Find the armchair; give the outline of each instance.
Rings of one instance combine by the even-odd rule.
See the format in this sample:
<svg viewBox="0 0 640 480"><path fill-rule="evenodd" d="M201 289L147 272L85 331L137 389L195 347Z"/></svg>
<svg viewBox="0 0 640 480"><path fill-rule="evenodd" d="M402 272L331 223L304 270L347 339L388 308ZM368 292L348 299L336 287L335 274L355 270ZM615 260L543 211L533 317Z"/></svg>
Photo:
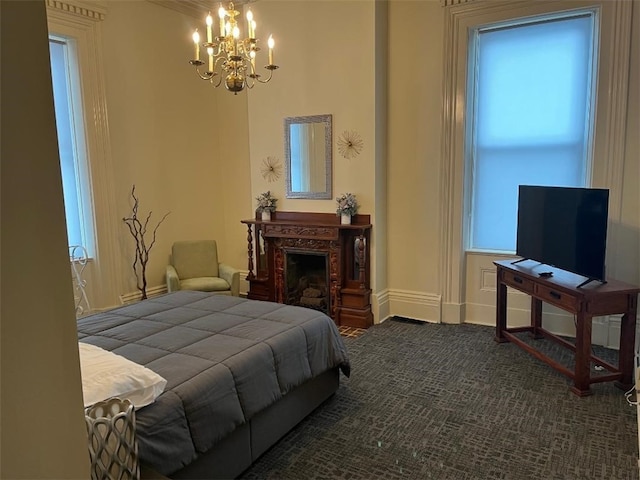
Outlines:
<svg viewBox="0 0 640 480"><path fill-rule="evenodd" d="M166 279L168 292L180 290L196 290L228 295L239 296L239 271L232 267L218 262L217 243L213 240L205 240L201 241L178 241L173 244L169 263L166 268Z"/></svg>

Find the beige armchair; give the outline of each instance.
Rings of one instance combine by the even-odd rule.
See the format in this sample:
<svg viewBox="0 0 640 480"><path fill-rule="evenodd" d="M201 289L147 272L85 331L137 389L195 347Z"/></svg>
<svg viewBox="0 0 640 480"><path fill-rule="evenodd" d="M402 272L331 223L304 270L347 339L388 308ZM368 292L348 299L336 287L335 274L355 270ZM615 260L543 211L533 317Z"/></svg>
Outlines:
<svg viewBox="0 0 640 480"><path fill-rule="evenodd" d="M169 264L166 269L166 279L168 292L180 290L196 290L228 295L239 296L239 271L232 267L218 262L216 240L204 240L202 241L181 241L173 243Z"/></svg>

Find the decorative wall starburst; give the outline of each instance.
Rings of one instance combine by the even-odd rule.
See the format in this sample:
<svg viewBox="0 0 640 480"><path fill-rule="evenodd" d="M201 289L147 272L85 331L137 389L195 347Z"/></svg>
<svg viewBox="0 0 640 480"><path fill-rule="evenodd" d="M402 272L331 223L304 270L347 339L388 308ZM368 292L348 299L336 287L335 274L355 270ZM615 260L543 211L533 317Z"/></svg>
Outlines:
<svg viewBox="0 0 640 480"><path fill-rule="evenodd" d="M270 183L274 182L278 180L282 174L282 165L280 161L275 157L269 156L262 160L261 172L264 179L265 179Z"/></svg>
<svg viewBox="0 0 640 480"><path fill-rule="evenodd" d="M340 136L337 142L338 150L343 157L347 159L351 159L360 154L360 153L363 148L363 141L360 135L355 131L344 131Z"/></svg>

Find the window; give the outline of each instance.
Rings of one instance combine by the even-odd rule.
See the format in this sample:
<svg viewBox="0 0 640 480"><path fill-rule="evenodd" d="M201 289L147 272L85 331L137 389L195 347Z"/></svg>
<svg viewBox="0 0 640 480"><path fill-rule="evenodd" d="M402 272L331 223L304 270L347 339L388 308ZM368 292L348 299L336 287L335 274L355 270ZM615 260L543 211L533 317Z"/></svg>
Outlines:
<svg viewBox="0 0 640 480"><path fill-rule="evenodd" d="M62 178L68 241L69 245L83 245L91 256L95 256L93 221L90 181L80 92L78 68L74 53L73 43L61 37L50 37L51 65L55 110Z"/></svg>
<svg viewBox="0 0 640 480"><path fill-rule="evenodd" d="M583 11L563 16L529 18L524 21L486 25L472 29L469 48L468 117L467 129L469 186L468 248L472 250L515 251L518 184L570 186L587 186L590 180L591 153L593 122L592 116L595 38L596 17L594 11Z"/></svg>

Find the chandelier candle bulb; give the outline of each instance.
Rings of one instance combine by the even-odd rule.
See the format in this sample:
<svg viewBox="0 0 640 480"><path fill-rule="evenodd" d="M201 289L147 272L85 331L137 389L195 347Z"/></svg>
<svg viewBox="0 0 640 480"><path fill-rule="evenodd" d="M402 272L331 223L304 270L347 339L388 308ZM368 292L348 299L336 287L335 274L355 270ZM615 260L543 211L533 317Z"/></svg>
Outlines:
<svg viewBox="0 0 640 480"><path fill-rule="evenodd" d="M235 27L233 27L234 48L234 54L239 56L241 53L239 47L238 39L240 34L239 29L236 25Z"/></svg>
<svg viewBox="0 0 640 480"><path fill-rule="evenodd" d="M225 36L225 20L224 20L226 13L225 9L221 6L219 7L218 13L220 21L220 36L223 37Z"/></svg>
<svg viewBox="0 0 640 480"><path fill-rule="evenodd" d="M209 57L209 72L213 72L213 64L214 66L213 57L213 48L211 47L210 46L207 50Z"/></svg>
<svg viewBox="0 0 640 480"><path fill-rule="evenodd" d="M200 44L199 46L200 41L200 37L198 32L197 29L196 29L192 36L195 46L195 55L194 60L199 61L200 59Z"/></svg>
<svg viewBox="0 0 640 480"><path fill-rule="evenodd" d="M268 54L268 61L269 65L273 65L273 53L274 43L275 43L272 36L270 34L268 41L268 45L269 49Z"/></svg>
<svg viewBox="0 0 640 480"><path fill-rule="evenodd" d="M253 15L251 11L252 10L248 10L246 16L247 19L248 33L249 38L254 38L254 35L252 29Z"/></svg>
<svg viewBox="0 0 640 480"><path fill-rule="evenodd" d="M256 22L252 20L251 24L252 30L252 34L251 38L255 39L256 37Z"/></svg>
<svg viewBox="0 0 640 480"><path fill-rule="evenodd" d="M207 32L207 41L208 43L212 43L212 28L213 20L209 11L209 13L206 18Z"/></svg>

